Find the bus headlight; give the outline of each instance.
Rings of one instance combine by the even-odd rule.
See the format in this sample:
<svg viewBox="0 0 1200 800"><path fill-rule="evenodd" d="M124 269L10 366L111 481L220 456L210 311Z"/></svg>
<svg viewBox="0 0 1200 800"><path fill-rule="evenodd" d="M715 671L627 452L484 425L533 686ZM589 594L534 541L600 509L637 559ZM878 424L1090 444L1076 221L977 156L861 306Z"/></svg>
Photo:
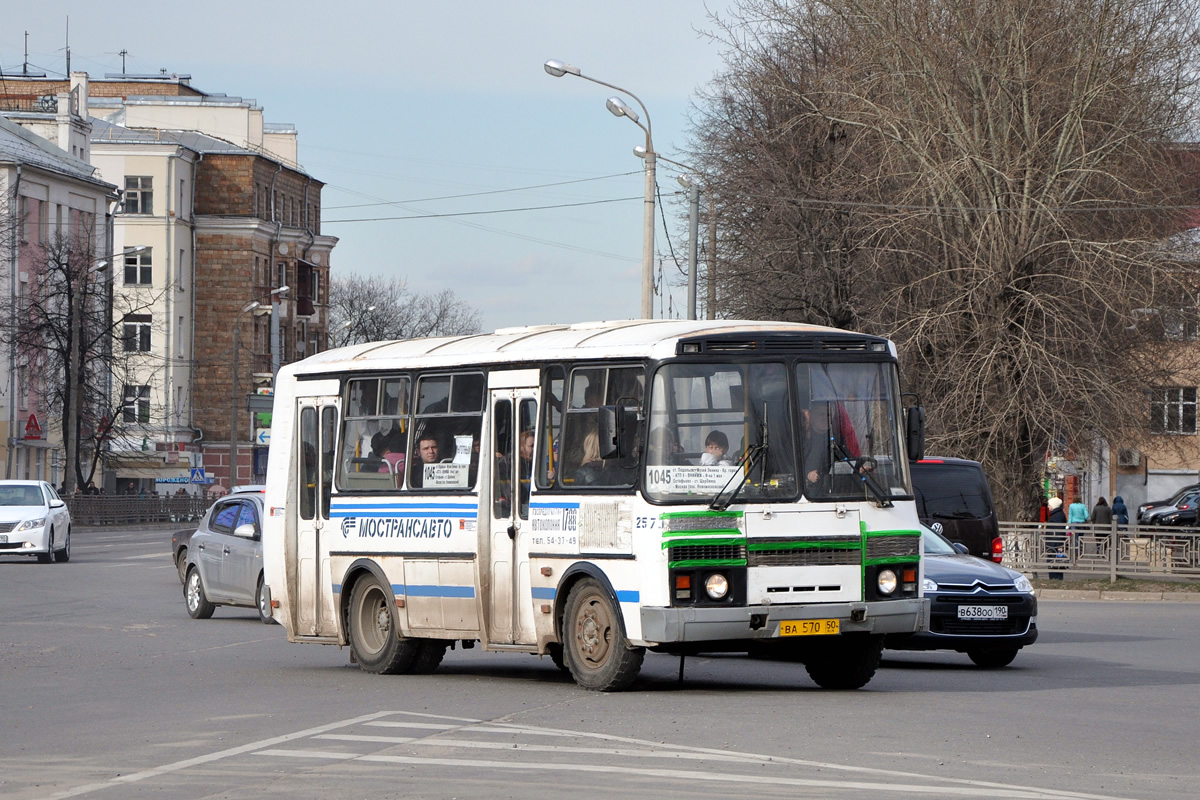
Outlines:
<svg viewBox="0 0 1200 800"><path fill-rule="evenodd" d="M877 578L877 586L880 593L884 595L889 595L895 592L898 582L896 573L890 569L884 569L879 572Z"/></svg>
<svg viewBox="0 0 1200 800"><path fill-rule="evenodd" d="M729 582L723 574L717 573L711 575L706 579L705 588L707 595L714 600L721 600L728 594L729 588Z"/></svg>

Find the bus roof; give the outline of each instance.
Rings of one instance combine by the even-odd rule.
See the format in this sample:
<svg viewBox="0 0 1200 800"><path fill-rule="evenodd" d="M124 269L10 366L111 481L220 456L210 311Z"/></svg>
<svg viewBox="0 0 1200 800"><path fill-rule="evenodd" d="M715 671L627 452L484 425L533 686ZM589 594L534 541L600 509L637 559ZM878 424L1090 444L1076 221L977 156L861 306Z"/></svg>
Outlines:
<svg viewBox="0 0 1200 800"><path fill-rule="evenodd" d="M665 358L675 355L678 340L709 336L729 337L744 333L749 338L777 335L809 334L820 339L886 341L882 338L821 326L782 322L724 320L618 320L505 328L489 333L458 336L365 343L329 350L289 365L287 370L297 375L359 370L399 362L415 367L432 367L465 363L493 363L550 360L561 358ZM887 352L895 358L895 346L888 342Z"/></svg>

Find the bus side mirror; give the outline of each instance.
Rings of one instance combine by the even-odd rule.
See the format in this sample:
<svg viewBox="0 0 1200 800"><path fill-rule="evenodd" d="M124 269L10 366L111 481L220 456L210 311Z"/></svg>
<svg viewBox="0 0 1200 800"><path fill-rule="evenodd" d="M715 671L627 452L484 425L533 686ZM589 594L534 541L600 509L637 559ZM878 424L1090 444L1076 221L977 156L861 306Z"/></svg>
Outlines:
<svg viewBox="0 0 1200 800"><path fill-rule="evenodd" d="M907 454L910 461L919 461L924 457L925 439L925 418L923 406L911 406L906 409L906 436Z"/></svg>
<svg viewBox="0 0 1200 800"><path fill-rule="evenodd" d="M615 406L603 406L598 409L599 454L601 459L611 459L619 456L623 430L623 416L619 407Z"/></svg>

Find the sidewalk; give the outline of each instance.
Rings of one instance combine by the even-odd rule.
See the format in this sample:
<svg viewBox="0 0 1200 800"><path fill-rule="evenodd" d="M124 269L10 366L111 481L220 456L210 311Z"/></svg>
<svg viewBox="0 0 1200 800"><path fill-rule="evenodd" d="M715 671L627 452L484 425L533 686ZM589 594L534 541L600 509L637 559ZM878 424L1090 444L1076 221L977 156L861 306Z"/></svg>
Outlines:
<svg viewBox="0 0 1200 800"><path fill-rule="evenodd" d="M1155 602L1200 603L1200 592L1182 591L1127 591L1084 589L1051 589L1039 588L1034 591L1039 600L1105 600L1131 602Z"/></svg>

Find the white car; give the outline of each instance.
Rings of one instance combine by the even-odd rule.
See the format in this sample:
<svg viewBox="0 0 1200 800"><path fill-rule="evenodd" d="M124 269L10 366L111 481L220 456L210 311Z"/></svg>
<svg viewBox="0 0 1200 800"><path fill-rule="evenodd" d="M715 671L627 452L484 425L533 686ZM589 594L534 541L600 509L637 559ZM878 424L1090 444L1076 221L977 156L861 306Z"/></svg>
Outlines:
<svg viewBox="0 0 1200 800"><path fill-rule="evenodd" d="M0 480L0 555L36 555L40 563L48 563L53 559L59 562L67 562L70 558L71 518L65 503L50 484L44 481L22 480Z"/></svg>

